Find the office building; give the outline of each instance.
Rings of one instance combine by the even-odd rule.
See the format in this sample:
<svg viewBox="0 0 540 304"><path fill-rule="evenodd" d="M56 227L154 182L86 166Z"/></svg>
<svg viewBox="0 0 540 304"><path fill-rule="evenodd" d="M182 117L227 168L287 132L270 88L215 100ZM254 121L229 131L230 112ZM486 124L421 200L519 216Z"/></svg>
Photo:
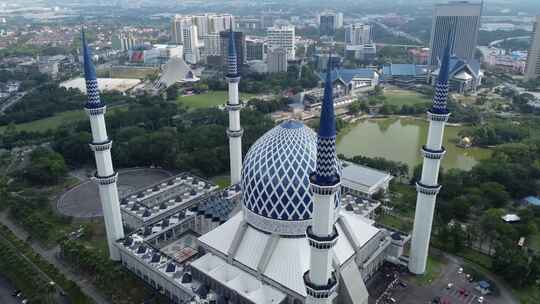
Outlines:
<svg viewBox="0 0 540 304"><path fill-rule="evenodd" d="M268 73L271 73L286 72L288 67L287 57L287 53L286 49L282 48L278 48L270 50L269 51L267 57L267 69Z"/></svg>
<svg viewBox="0 0 540 304"><path fill-rule="evenodd" d="M324 12L319 15L319 25L320 35L323 36L333 36L337 27L336 26L337 22L336 21L337 17L335 13L331 12Z"/></svg>
<svg viewBox="0 0 540 304"><path fill-rule="evenodd" d="M112 36L111 40L112 48L116 50L119 50L124 52L129 50L131 49L138 44L138 43L134 37L133 33L129 32L123 32Z"/></svg>
<svg viewBox="0 0 540 304"><path fill-rule="evenodd" d="M429 65L437 65L444 52L447 36L451 29L454 29L454 43L451 52L458 57L465 60L473 60L476 49L482 11L482 3L473 3L465 1L454 1L444 4L437 4L434 9L433 20L430 44L431 53Z"/></svg>
<svg viewBox="0 0 540 304"><path fill-rule="evenodd" d="M197 36L197 26L193 25L184 27L182 30L183 36L184 55L186 62L191 64L195 64L200 61L200 55L199 42Z"/></svg>
<svg viewBox="0 0 540 304"><path fill-rule="evenodd" d="M202 60L206 61L209 56L221 56L221 46L220 35L218 34L208 34L204 36L203 41L203 46L201 49L201 58Z"/></svg>
<svg viewBox="0 0 540 304"><path fill-rule="evenodd" d="M345 31L345 41L347 45L360 45L367 44L371 43L372 38L371 35L371 25L361 23L357 23L346 26Z"/></svg>
<svg viewBox="0 0 540 304"><path fill-rule="evenodd" d="M268 46L269 49L283 48L287 50L287 60L294 60L295 58L296 47L295 44L296 39L295 34L295 30L294 26L282 26L276 27L268 28L267 32Z"/></svg>
<svg viewBox="0 0 540 304"><path fill-rule="evenodd" d="M258 60L264 60L265 50L264 51L265 46L264 41L261 39L246 38L246 59L247 61Z"/></svg>
<svg viewBox="0 0 540 304"><path fill-rule="evenodd" d="M536 17L536 21L534 25L532 40L527 60L527 65L525 73L525 80L530 80L538 78L540 74L540 15Z"/></svg>
<svg viewBox="0 0 540 304"><path fill-rule="evenodd" d="M246 62L246 38L244 32L238 32L234 31L233 33L234 37L236 52L237 66L240 67ZM229 46L231 31L229 30L227 31L223 31L219 33L220 39L220 49L222 60L223 66L228 66L228 54Z"/></svg>

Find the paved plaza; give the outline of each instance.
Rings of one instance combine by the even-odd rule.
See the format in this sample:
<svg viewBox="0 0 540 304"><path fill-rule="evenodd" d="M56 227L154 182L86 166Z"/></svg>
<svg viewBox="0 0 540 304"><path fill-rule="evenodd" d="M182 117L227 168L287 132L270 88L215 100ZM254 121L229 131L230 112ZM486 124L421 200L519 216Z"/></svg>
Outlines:
<svg viewBox="0 0 540 304"><path fill-rule="evenodd" d="M60 213L77 218L85 218L100 217L103 215L101 205L99 198L98 187L94 182L87 178L81 182L81 183L62 194L57 203L57 208ZM127 169L119 171L118 184L118 189L120 198L138 189L149 186L172 176L172 173L162 169L140 168L142 169Z"/></svg>

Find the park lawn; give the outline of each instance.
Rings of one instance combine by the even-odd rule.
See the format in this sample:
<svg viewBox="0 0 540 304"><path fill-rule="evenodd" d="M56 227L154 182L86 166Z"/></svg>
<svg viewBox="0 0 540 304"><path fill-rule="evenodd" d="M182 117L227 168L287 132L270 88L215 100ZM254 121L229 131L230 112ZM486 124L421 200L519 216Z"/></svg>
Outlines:
<svg viewBox="0 0 540 304"><path fill-rule="evenodd" d="M228 99L228 91L210 91L205 93L201 94L186 96L181 96L177 98L177 103L185 105L190 108L209 108L218 106L226 104ZM241 93L240 96L241 99L248 99L253 97L257 95L245 93Z"/></svg>
<svg viewBox="0 0 540 304"><path fill-rule="evenodd" d="M428 256L426 271L424 275L413 277L411 278L417 285L422 286L429 285L441 275L442 269L445 263L440 257L432 255Z"/></svg>
<svg viewBox="0 0 540 304"><path fill-rule="evenodd" d="M420 103L429 103L430 99L423 95L414 91L404 90L385 90L384 95L386 98L385 103L391 105L395 105L399 107L406 105L412 106L412 105Z"/></svg>
<svg viewBox="0 0 540 304"><path fill-rule="evenodd" d="M50 130L58 128L62 125L71 123L87 119L87 116L84 110L72 110L58 113L53 116L25 123L16 124L15 127L16 131L39 132ZM127 106L119 106L110 110L113 111L123 109L127 109ZM0 133L3 133L8 126L0 126Z"/></svg>

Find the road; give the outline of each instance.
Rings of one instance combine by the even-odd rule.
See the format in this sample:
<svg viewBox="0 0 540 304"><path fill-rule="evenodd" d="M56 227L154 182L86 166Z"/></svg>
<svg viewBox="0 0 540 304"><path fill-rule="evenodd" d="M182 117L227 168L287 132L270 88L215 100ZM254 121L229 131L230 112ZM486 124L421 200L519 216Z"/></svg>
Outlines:
<svg viewBox="0 0 540 304"><path fill-rule="evenodd" d="M11 296L12 292L16 289L15 288L7 278L3 277L0 273L0 303L5 304L20 304L20 302L15 298Z"/></svg>
<svg viewBox="0 0 540 304"><path fill-rule="evenodd" d="M94 287L85 277L75 272L57 258L60 249L58 245L50 249L45 249L35 242L28 243L36 253L53 265L70 280L76 283L86 295L93 299L95 303L103 304L107 304L109 303ZM0 222L9 228L19 239L24 240L28 239L28 233L11 221L8 217L6 212L0 213Z"/></svg>
<svg viewBox="0 0 540 304"><path fill-rule="evenodd" d="M516 37L511 37L503 39L490 42L489 45L491 47L496 45L502 42L507 41L516 40L529 39L532 37L528 36L518 36Z"/></svg>
<svg viewBox="0 0 540 304"><path fill-rule="evenodd" d="M3 115L5 110L15 104L23 98L23 97L31 91L28 91L24 92L18 93L13 96L8 98L5 102L0 105L0 115Z"/></svg>
<svg viewBox="0 0 540 304"><path fill-rule="evenodd" d="M372 22L376 24L377 24L385 30L391 33L392 35L400 37L403 37L407 39L418 43L422 45L423 43L423 41L417 37L414 36L405 32L394 29L388 26L383 23L376 21Z"/></svg>

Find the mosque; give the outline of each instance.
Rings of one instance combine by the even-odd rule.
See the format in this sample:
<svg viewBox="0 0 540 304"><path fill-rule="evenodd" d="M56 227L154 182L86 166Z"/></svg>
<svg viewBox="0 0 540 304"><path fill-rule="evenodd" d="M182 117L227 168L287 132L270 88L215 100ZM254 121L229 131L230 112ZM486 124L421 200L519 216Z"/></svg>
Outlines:
<svg viewBox="0 0 540 304"><path fill-rule="evenodd" d="M110 159L111 142L107 137L104 119L105 105L101 103L95 80L95 72L83 34L84 65L89 99L86 107L95 137L91 146L96 155L97 170L96 177L103 206L111 259L120 261L123 265L175 303L285 303L290 304L341 303L368 304L368 292L365 284L384 262L406 265L408 261L403 255L404 247L410 239L408 235L377 226L372 217L381 203L359 195L354 178L341 178L347 171L336 155L336 131L330 68L326 78L318 134L298 120L288 120L270 130L254 143L242 161L241 140L243 132L240 123L239 80L233 32L230 36L227 79L229 83L229 128L227 132L230 141L232 186L221 191L208 180L186 173L172 178L119 200L116 190L116 177ZM434 197L436 178L418 186L423 196ZM426 157L441 156L445 153L425 148ZM122 223L126 224L135 231L124 237ZM375 184L388 184L388 176L381 176ZM440 111L434 114L438 118L447 114ZM421 259L415 269L421 273ZM424 238L416 241L422 247ZM371 172L370 176L376 179L377 175ZM445 105L438 103L437 109Z"/></svg>

